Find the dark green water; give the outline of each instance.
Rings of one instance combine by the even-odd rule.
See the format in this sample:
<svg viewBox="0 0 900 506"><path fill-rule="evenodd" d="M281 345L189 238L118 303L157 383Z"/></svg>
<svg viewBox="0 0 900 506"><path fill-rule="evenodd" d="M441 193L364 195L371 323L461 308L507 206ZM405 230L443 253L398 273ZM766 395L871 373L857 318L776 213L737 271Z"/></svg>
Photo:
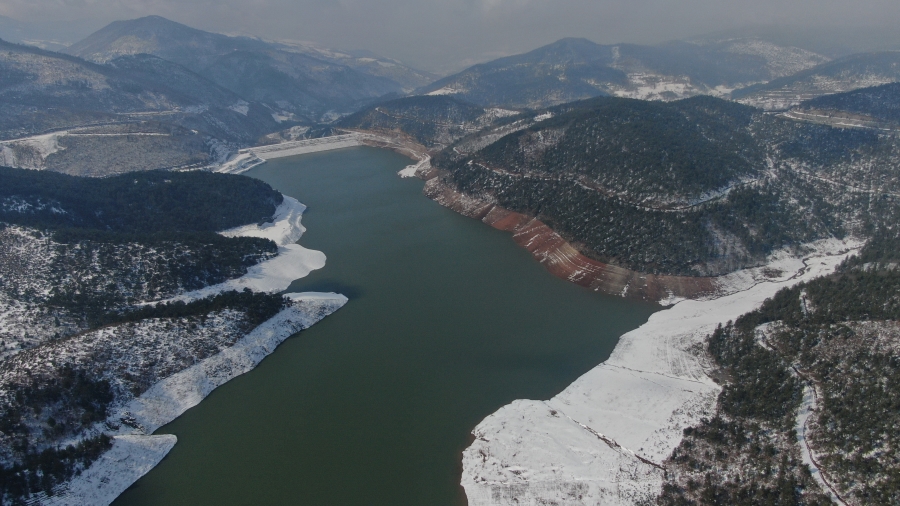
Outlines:
<svg viewBox="0 0 900 506"><path fill-rule="evenodd" d="M177 434L179 442L164 461L119 498L115 505L449 505L466 503L459 481L461 451L466 447L471 429L487 415L516 398L548 399L609 355L621 334L643 323L657 307L597 294L551 276L505 233L449 211L421 195L423 182L394 175L410 160L391 152L372 148L354 148L272 161L248 173L310 206L302 222L308 229L300 244L327 253L327 266L294 284L292 290L339 291L351 298L345 308L285 342L255 370L218 388L203 402L157 432Z"/></svg>

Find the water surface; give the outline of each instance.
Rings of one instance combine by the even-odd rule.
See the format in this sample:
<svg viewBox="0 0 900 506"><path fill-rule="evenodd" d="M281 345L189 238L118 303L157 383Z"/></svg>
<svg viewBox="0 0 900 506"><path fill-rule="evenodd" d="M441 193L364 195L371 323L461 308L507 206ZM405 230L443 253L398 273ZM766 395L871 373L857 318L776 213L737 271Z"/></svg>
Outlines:
<svg viewBox="0 0 900 506"><path fill-rule="evenodd" d="M548 399L610 355L620 335L642 324L657 307L598 294L551 276L506 234L445 209L421 195L422 181L395 176L410 160L389 151L361 147L269 161L247 173L310 206L302 221L308 230L299 243L327 254L326 267L293 284L291 290L340 291L351 299L343 309L285 342L253 371L218 388L206 400L157 432L176 434L180 440L166 459L119 498L115 505L449 505L466 503L459 481L461 451L467 446L471 429L487 415L516 398Z"/></svg>

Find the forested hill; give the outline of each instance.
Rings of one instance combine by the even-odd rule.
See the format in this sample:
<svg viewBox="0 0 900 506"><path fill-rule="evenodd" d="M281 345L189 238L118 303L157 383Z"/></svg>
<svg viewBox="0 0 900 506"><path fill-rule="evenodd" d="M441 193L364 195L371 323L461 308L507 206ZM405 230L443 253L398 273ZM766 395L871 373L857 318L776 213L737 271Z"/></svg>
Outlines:
<svg viewBox="0 0 900 506"><path fill-rule="evenodd" d="M195 171L191 172L150 171L93 180L49 172L15 169L0 167L0 221L39 228L79 228L124 233L214 232L246 224L270 220L276 208L283 200L283 196L263 182L247 177Z"/></svg>
<svg viewBox="0 0 900 506"><path fill-rule="evenodd" d="M709 192L722 190L733 182L753 175L764 166L763 151L753 139L749 127L753 121L754 109L734 103L704 97L668 104L626 99L597 99L578 104L570 111L503 138L474 155L475 162L502 168L523 176L542 172L548 177L569 173L589 179L591 185L599 185L612 192L626 194L629 201L683 206L700 199Z"/></svg>
<svg viewBox="0 0 900 506"><path fill-rule="evenodd" d="M242 176L195 172L150 171L101 179L74 177L51 172L0 167L0 430L0 504L23 504L37 495L59 493L59 486L86 468L113 444L108 432L132 423L128 417L106 418L158 382L228 348L261 323L290 304L279 294L224 292L198 301L151 304L241 277L251 268L279 254L278 244L259 237L225 237L215 231L271 220L283 196L261 181Z"/></svg>
<svg viewBox="0 0 900 506"><path fill-rule="evenodd" d="M888 84L820 97L802 103L797 109L816 111L822 113L859 115L860 117L890 123L894 126L900 126L900 83L890 83Z"/></svg>
<svg viewBox="0 0 900 506"><path fill-rule="evenodd" d="M443 184L471 196L541 219L589 257L643 272L692 275L716 275L758 263L771 251L826 237L867 234L871 227L895 216L899 183L896 168L900 150L896 137L868 131L839 129L771 116L750 107L710 97L698 97L670 103L649 102L607 97L560 106L548 111L549 118L496 140L492 128L464 139L434 157L433 165L444 171Z"/></svg>
<svg viewBox="0 0 900 506"><path fill-rule="evenodd" d="M501 118L517 115L517 111L483 107L448 96L415 96L393 100L368 107L337 122L336 126L344 128L367 130L392 134L408 135L426 147L445 146L466 135L478 131Z"/></svg>
<svg viewBox="0 0 900 506"><path fill-rule="evenodd" d="M900 421L900 363L897 352L900 335L900 273L896 268L900 259L900 243L894 230L882 229L860 254L841 265L836 274L780 291L758 309L715 331L706 344L724 382L715 417L685 430L684 439L667 462L667 480L659 505L707 504L832 504L824 495L829 487L848 504L897 504L900 500L900 467L894 450L900 442L894 428ZM811 477L807 464L818 466L818 474L827 480L826 488ZM814 399L815 410L805 419L801 399ZM804 444L798 443L797 434L805 432ZM812 458L802 456L811 450Z"/></svg>

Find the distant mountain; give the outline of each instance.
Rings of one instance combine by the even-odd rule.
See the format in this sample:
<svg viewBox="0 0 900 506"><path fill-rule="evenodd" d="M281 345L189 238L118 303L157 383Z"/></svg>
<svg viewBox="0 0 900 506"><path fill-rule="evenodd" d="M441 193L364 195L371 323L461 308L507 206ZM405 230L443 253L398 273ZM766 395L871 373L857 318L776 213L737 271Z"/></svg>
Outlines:
<svg viewBox="0 0 900 506"><path fill-rule="evenodd" d="M235 94L177 64L149 55L120 57L102 66L67 55L0 41L0 103L4 103L0 139L22 137L61 127L76 127L95 123L99 120L116 120L120 122L129 117L176 116L183 115L193 128L199 127L208 134L235 141L255 139L259 132L275 129L276 123L261 105L248 103Z"/></svg>
<svg viewBox="0 0 900 506"><path fill-rule="evenodd" d="M259 101L271 109L274 117L314 122L352 111L369 101L388 94L399 94L427 78L387 60L357 58L353 56L314 50L307 46L284 43L279 44L246 37L233 37L201 31L155 15L133 20L115 22L68 48L67 53L100 63L105 63L123 55L151 54L183 66L211 80L250 101ZM369 67L377 68L379 72L368 72Z"/></svg>
<svg viewBox="0 0 900 506"><path fill-rule="evenodd" d="M409 67L396 60L382 57L372 52L363 50L349 51L335 50L321 47L313 43L287 40L281 40L274 42L277 46L287 51L298 52L333 63L341 64L370 75L382 77L392 80L402 87L404 93L411 92L436 80L439 76Z"/></svg>
<svg viewBox="0 0 900 506"><path fill-rule="evenodd" d="M723 95L736 88L777 78L814 66L828 60L823 56L796 48L778 46L758 39L716 40L670 43L657 46L622 45L599 45L588 40L568 38L527 53L508 57L477 65L420 89L418 93L452 95L481 105L526 108L538 108L596 96L611 95L634 98L671 100L701 94Z"/></svg>
<svg viewBox="0 0 900 506"><path fill-rule="evenodd" d="M414 96L381 103L367 108L337 121L336 126L343 128L365 130L394 135L398 134L411 137L417 142L431 149L444 147L467 135L481 130L499 119L517 115L517 111L494 108L485 108L447 96Z"/></svg>
<svg viewBox="0 0 900 506"><path fill-rule="evenodd" d="M0 15L0 38L5 40L18 42L20 40L25 36L25 29L24 24L12 18Z"/></svg>
<svg viewBox="0 0 900 506"><path fill-rule="evenodd" d="M842 127L872 128L882 130L900 130L900 83L890 83L884 85L860 89L849 92L827 95L805 101L786 112L784 116L794 119L810 122Z"/></svg>
<svg viewBox="0 0 900 506"><path fill-rule="evenodd" d="M733 98L743 103L769 109L785 109L816 97L900 81L900 50L887 52L863 53L849 56L819 65L801 72L766 83L748 87L731 93Z"/></svg>
<svg viewBox="0 0 900 506"><path fill-rule="evenodd" d="M900 49L900 34L891 23L861 27L851 24L839 24L828 26L812 24L804 26L786 24L780 25L747 25L737 29L733 28L706 34L686 40L690 41L747 39L761 39L777 45L800 48L835 59L845 57L853 54L894 50Z"/></svg>
<svg viewBox="0 0 900 506"><path fill-rule="evenodd" d="M238 144L253 143L258 137L279 128L269 109L258 103L250 102L179 65L150 55L122 56L102 66L72 56L0 41L0 164L32 168L45 168L78 174L102 175L125 171L188 165L206 162L211 155L210 139Z"/></svg>

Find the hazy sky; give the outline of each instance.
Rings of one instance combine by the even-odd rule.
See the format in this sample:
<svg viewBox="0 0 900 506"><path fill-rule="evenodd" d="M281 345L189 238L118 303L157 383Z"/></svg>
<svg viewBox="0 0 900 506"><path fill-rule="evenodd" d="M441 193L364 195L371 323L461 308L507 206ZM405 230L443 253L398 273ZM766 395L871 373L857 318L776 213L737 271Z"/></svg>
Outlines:
<svg viewBox="0 0 900 506"><path fill-rule="evenodd" d="M522 52L567 36L586 37L600 43L630 42L653 43L752 24L861 27L873 25L894 28L900 23L900 0L479 0L195 0L0 0L0 13L21 21L64 24L77 32L69 37L88 34L112 21L155 14L205 30L228 33L244 33L271 39L286 38L319 42L323 45L345 49L369 49L425 69L444 70L502 55Z"/></svg>

